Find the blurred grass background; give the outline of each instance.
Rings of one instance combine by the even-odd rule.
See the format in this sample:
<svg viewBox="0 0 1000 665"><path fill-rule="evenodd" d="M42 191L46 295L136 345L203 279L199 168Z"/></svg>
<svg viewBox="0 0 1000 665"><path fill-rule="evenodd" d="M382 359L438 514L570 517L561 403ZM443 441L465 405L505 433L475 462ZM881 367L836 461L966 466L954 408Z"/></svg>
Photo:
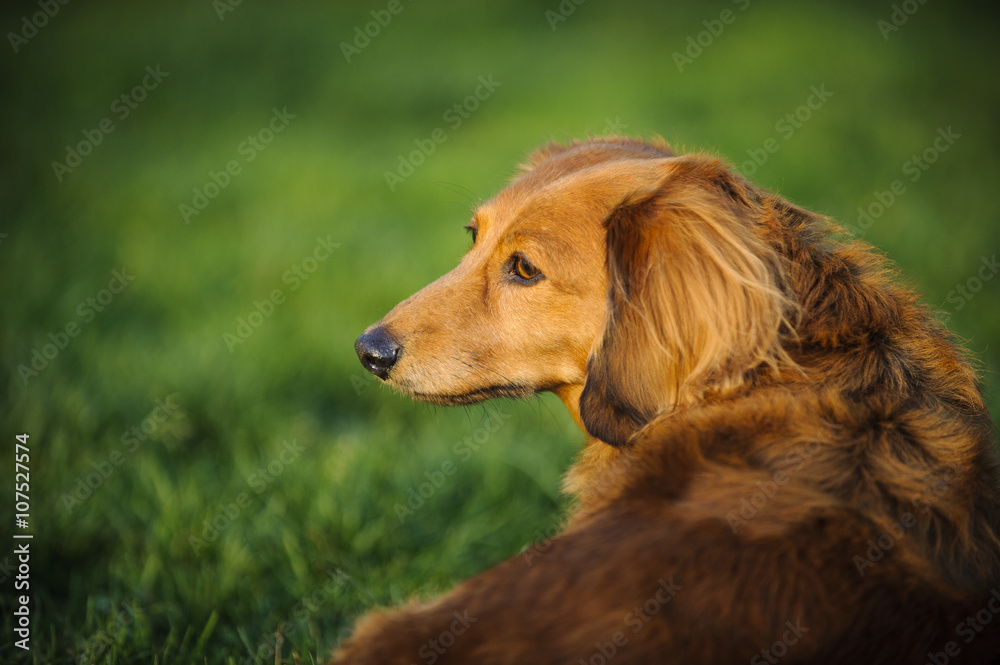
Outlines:
<svg viewBox="0 0 1000 665"><path fill-rule="evenodd" d="M542 142L614 131L646 137L659 133L680 148L710 150L742 165L773 137L780 149L744 171L787 198L850 224L899 178L906 188L864 234L894 260L983 361L985 387L995 414L1000 403L1000 280L971 281L1000 249L996 195L1000 106L995 10L987 5L903 2L916 13L885 35L894 10L890 2L510 2L476 6L411 2L348 60L343 49L388 3L265 3L198 0L157 7L125 2L67 3L25 42L12 38L40 8L36 2L12 3L2 10L0 178L0 439L3 443L0 564L3 618L0 657L4 662L213 663L275 662L275 658L321 661L358 616L371 608L437 592L517 552L558 525L565 507L557 482L583 439L554 397L447 410L419 405L380 388L359 366L351 345L357 334L396 303L454 265L465 249L470 196L486 198L502 187L520 159ZM14 436L31 435L31 652L14 647ZM242 169L187 225L179 209L233 159ZM116 127L60 181L52 167L106 117ZM440 127L448 138L391 191L384 176ZM950 127L959 136L915 182L904 165ZM269 124L274 108L295 116L250 163L239 146ZM285 298L231 353L225 340L277 288ZM142 82L147 66L169 73L123 120L113 102ZM481 75L500 84L457 128L444 113L476 91ZM777 123L808 101L813 85L834 93L790 134ZM37 376L23 371L71 322L80 328L52 358L36 358ZM135 277L119 294L103 293L117 269ZM320 238L340 244L326 260L310 262ZM421 506L410 491L438 482ZM674 54L696 55L679 71Z"/></svg>

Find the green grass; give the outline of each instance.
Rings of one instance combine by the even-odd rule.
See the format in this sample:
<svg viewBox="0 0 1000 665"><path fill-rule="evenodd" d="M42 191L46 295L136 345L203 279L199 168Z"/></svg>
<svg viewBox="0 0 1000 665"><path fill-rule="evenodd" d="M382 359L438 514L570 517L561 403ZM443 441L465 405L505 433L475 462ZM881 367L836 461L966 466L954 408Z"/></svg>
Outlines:
<svg viewBox="0 0 1000 665"><path fill-rule="evenodd" d="M970 300L955 294L1000 247L996 195L999 95L994 70L1000 48L978 11L927 3L885 41L875 22L891 15L891 4L711 3L584 3L552 31L545 14L560 3L501 2L475 11L411 2L347 64L339 45L387 4L296 3L292 8L243 2L220 21L208 0L156 8L124 3L69 3L23 46L2 53L0 299L0 440L13 451L16 433L31 434L31 652L14 647L13 539L0 552L1 661L32 663L271 663L276 629L283 630L281 657L320 663L359 615L373 608L433 594L523 549L563 519L559 480L583 439L554 397L447 410L418 405L378 387L353 357L353 339L391 306L450 268L465 250L469 197L490 197L529 150L546 140L600 133L610 125L637 136L661 135L681 147L711 150L741 165L771 137L780 145L752 177L800 204L854 224L858 209L901 178L907 189L865 233L895 261L982 360L990 405L999 411L1000 280L986 281ZM60 182L50 164L109 116L116 127ZM672 57L729 6L737 18L680 74ZM178 209L233 159L242 169L188 225ZM384 175L440 126L448 138L391 192ZM914 182L903 167L947 126L962 136ZM170 74L121 120L110 106L157 65ZM296 116L250 163L239 145L268 124L276 107ZM501 85L454 129L443 115L491 74ZM775 126L823 84L833 95L787 138ZM19 369L72 322L78 330L26 386ZM284 298L231 353L225 339L277 288ZM13 523L13 454L0 463L3 535ZM99 312L89 304L121 269L135 278ZM4 35L39 7L27 3L0 15ZM411 514L400 510L422 483L440 484ZM310 263L320 237L340 244L326 260ZM315 268L305 281L282 277L296 268ZM156 404L178 404L165 419ZM462 442L483 439L474 454Z"/></svg>

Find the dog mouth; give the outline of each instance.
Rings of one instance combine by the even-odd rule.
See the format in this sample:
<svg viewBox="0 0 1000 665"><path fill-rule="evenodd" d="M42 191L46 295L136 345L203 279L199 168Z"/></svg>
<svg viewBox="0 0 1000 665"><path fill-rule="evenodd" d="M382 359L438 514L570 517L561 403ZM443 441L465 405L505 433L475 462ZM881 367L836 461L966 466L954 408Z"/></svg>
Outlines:
<svg viewBox="0 0 1000 665"><path fill-rule="evenodd" d="M419 363L415 365L396 335L384 324L379 323L369 328L356 340L355 349L363 366L386 385L415 400L442 406L469 405L497 398L525 399L552 388L518 380L512 380L491 369L474 355L455 359L451 362ZM494 374L494 382L483 386L473 387L466 380L485 373Z"/></svg>
<svg viewBox="0 0 1000 665"><path fill-rule="evenodd" d="M404 387L398 387L402 392L417 400L441 406L469 405L496 398L524 399L529 398L542 391L534 387L521 384L506 383L487 386L459 393L433 393L408 390Z"/></svg>

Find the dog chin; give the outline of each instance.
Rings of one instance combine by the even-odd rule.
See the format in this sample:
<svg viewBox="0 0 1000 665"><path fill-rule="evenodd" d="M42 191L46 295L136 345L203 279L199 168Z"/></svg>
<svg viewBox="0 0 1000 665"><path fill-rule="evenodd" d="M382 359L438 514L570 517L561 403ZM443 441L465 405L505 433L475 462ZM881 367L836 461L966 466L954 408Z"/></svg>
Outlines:
<svg viewBox="0 0 1000 665"><path fill-rule="evenodd" d="M396 386L399 391L412 398L424 402L444 406L469 405L496 398L524 399L532 396L541 391L532 387L513 384L500 384L468 389L464 391L450 392L431 392L409 389L404 386Z"/></svg>

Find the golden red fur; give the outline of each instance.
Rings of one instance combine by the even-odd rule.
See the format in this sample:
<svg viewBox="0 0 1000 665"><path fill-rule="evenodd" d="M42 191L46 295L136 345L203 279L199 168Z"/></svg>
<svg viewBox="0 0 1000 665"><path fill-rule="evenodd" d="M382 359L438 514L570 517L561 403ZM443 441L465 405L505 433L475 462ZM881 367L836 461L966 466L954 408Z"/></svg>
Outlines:
<svg viewBox="0 0 1000 665"><path fill-rule="evenodd" d="M362 363L392 386L419 399L447 405L553 390L591 437L565 484L578 501L568 528L551 542L488 570L427 605L418 603L365 617L337 656L346 663L800 663L985 663L1000 655L1000 497L993 427L969 363L943 328L867 245L846 241L835 224L755 187L718 159L702 155L673 156L666 146L616 138L544 147L533 156L516 179L473 215L474 246L456 269L397 306L357 341Z"/></svg>

